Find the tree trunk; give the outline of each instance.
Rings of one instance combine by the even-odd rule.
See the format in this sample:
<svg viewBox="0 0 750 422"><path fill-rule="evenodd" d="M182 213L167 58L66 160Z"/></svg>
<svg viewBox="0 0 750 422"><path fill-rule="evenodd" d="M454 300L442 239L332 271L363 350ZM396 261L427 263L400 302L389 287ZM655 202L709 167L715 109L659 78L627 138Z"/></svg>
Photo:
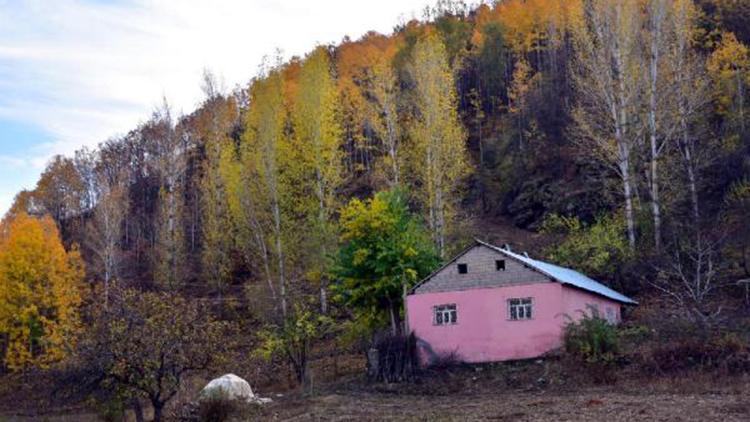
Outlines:
<svg viewBox="0 0 750 422"><path fill-rule="evenodd" d="M661 209L660 204L657 166L657 162L654 158L651 163L651 182L652 186L651 193L651 199L653 219L654 229L654 246L657 253L661 251Z"/></svg>
<svg viewBox="0 0 750 422"><path fill-rule="evenodd" d="M273 206L275 245L277 256L277 262L279 274L278 273L279 281L279 291L281 303L282 316L286 319L287 313L287 304L284 261L284 257L281 239L281 229L280 212L278 202L275 197L275 191L274 194L274 199Z"/></svg>
<svg viewBox="0 0 750 422"><path fill-rule="evenodd" d="M394 118L391 113L389 104L385 104L383 107L386 121L388 138L388 151L391 161L392 173L392 186L396 186L400 184L400 179L397 152L397 139Z"/></svg>
<svg viewBox="0 0 750 422"><path fill-rule="evenodd" d="M623 53L618 45L614 50L612 59L616 70L615 76L616 80L616 95L612 102L611 109L613 120L615 124L615 139L617 143L619 154L618 160L623 184L623 191L625 198L625 208L629 245L632 252L635 248L635 235L632 196L632 188L630 172L630 161L631 143L627 136L628 124L628 103L627 98L628 92L624 78L625 70Z"/></svg>
<svg viewBox="0 0 750 422"><path fill-rule="evenodd" d="M321 279L320 294L320 300L321 314L326 314L328 310L327 287L327 283L322 282L325 280Z"/></svg>
<svg viewBox="0 0 750 422"><path fill-rule="evenodd" d="M406 302L408 290L406 282L402 276L402 305L404 310L403 331L404 335L408 336L409 334L408 316Z"/></svg>
<svg viewBox="0 0 750 422"><path fill-rule="evenodd" d="M153 421L156 422L160 422L162 421L163 413L164 403L158 400L152 399L152 405L154 412L154 416Z"/></svg>
<svg viewBox="0 0 750 422"><path fill-rule="evenodd" d="M136 422L144 422L145 420L143 409L140 402L137 398L133 398L131 403L132 409L133 410Z"/></svg>
<svg viewBox="0 0 750 422"><path fill-rule="evenodd" d="M391 325L392 333L395 337L398 333L399 327L397 314L398 312L395 305L391 301L389 308L389 312Z"/></svg>
<svg viewBox="0 0 750 422"><path fill-rule="evenodd" d="M655 249L657 253L661 251L661 208L659 192L658 163L660 152L660 147L658 143L657 110L657 95L659 71L659 46L661 38L661 26L663 15L663 7L662 0L654 0L653 6L650 15L651 36L649 62L649 107L648 118L650 149L650 189L653 219L654 241Z"/></svg>
<svg viewBox="0 0 750 422"><path fill-rule="evenodd" d="M635 235L634 220L632 198L632 190L630 177L629 160L627 160L621 163L621 169L623 186L623 190L625 198L625 211L629 246L632 252L635 248Z"/></svg>

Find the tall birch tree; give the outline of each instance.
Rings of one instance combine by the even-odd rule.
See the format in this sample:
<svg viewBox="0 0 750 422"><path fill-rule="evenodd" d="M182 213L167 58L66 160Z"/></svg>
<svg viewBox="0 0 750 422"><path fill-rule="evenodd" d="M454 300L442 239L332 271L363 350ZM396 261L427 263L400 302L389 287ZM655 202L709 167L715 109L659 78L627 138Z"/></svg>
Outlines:
<svg viewBox="0 0 750 422"><path fill-rule="evenodd" d="M445 47L436 34L428 32L415 44L410 67L411 78L414 82L414 115L409 124L409 131L413 156L413 174L416 191L423 208L432 237L439 254L444 257L446 239L454 214L455 206L459 199L458 185L462 177L468 173L466 145L466 134L457 113L457 98L454 77L449 66Z"/></svg>
<svg viewBox="0 0 750 422"><path fill-rule="evenodd" d="M307 273L308 278L319 284L321 312L327 312L327 272L332 251L336 244L333 215L338 203L337 192L343 181L343 158L341 149L342 135L339 117L337 90L332 71L328 49L319 46L303 62L299 78L300 85L292 111L292 119L295 137L297 164L302 166L298 183L299 188L309 187L315 202L301 207L308 213L311 232L310 238L313 254ZM296 198L298 202L304 198Z"/></svg>
<svg viewBox="0 0 750 422"><path fill-rule="evenodd" d="M242 138L239 167L232 167L232 158L228 150L222 159L222 172L227 181L230 200L229 208L238 229L239 243L248 261L261 270L267 281L272 298L277 304L282 316L286 318L288 309L287 266L288 255L286 248L287 242L286 233L290 230L284 205L287 190L282 175L286 154L288 138L285 134L286 114L283 97L284 83L279 68L265 69L253 83L250 90L250 106L245 117L245 131Z"/></svg>
<svg viewBox="0 0 750 422"><path fill-rule="evenodd" d="M200 183L201 228L202 234L201 264L204 278L221 294L232 274L232 254L231 236L227 236L226 229L229 225L229 216L227 207L225 182L221 175L220 167L222 154L225 149L233 148L229 135L238 117L236 103L232 97L224 97L215 91L213 79L207 73L204 91L207 97L198 119L198 134L203 140L205 155Z"/></svg>
<svg viewBox="0 0 750 422"><path fill-rule="evenodd" d="M180 287L187 277L186 268L187 257L185 245L185 231L183 226L184 208L184 189L183 182L186 166L185 156L186 146L181 134L177 131L171 115L171 111L165 100L163 108L155 114L155 119L161 132L157 144L155 162L161 178L161 184L158 197L158 207L155 231L156 232L154 260L154 279L161 287L169 289L176 289Z"/></svg>
<svg viewBox="0 0 750 422"><path fill-rule="evenodd" d="M642 24L638 0L626 0L614 2L602 0L591 0L588 5L584 24L575 27L573 39L575 58L572 64L571 79L579 99L573 114L576 125L576 134L586 150L592 152L596 158L611 166L621 179L628 238L631 250L635 248L636 239L633 197L635 180L632 171L633 150L638 135L636 116L639 99L639 88L642 78L640 48L638 36Z"/></svg>
<svg viewBox="0 0 750 422"><path fill-rule="evenodd" d="M645 78L647 86L647 119L649 146L649 186L653 221L654 246L658 253L661 249L662 216L661 211L660 183L658 166L661 154L668 142L663 135L663 129L659 125L660 121L659 114L664 100L660 97L664 94L662 88L665 84L662 80L666 73L662 66L663 58L663 50L668 39L665 28L669 10L669 0L649 0L646 6L647 21L645 35L645 40L647 55L647 77Z"/></svg>
<svg viewBox="0 0 750 422"><path fill-rule="evenodd" d="M87 244L99 262L99 270L104 286L104 302L106 307L109 301L109 292L112 281L117 278L122 261L123 249L122 241L123 233L123 225L129 206L126 175L122 173L110 176L100 170L96 176L96 195L97 201L94 208L93 217L87 228Z"/></svg>

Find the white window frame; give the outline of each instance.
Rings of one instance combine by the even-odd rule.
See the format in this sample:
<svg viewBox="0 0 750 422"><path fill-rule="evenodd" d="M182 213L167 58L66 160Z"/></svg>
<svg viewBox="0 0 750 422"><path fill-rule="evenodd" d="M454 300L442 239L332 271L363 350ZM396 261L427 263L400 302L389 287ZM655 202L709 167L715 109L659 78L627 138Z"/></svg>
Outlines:
<svg viewBox="0 0 750 422"><path fill-rule="evenodd" d="M606 309L606 320L607 320L609 324L616 324L617 322L617 314L615 308L611 306L607 306Z"/></svg>
<svg viewBox="0 0 750 422"><path fill-rule="evenodd" d="M534 304L534 299L531 297L515 297L506 299L507 313L507 319L510 321L522 321L533 320L535 315ZM514 318L513 309L515 309L515 316Z"/></svg>
<svg viewBox="0 0 750 422"><path fill-rule="evenodd" d="M457 323L457 305L454 303L447 303L433 306L433 325L439 326L456 325ZM440 315L440 318L437 316Z"/></svg>

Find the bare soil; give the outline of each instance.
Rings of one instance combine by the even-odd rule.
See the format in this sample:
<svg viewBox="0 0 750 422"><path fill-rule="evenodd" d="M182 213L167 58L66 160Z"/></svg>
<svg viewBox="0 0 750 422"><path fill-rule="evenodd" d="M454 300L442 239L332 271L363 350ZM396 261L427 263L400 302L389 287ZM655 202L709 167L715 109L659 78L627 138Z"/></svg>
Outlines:
<svg viewBox="0 0 750 422"><path fill-rule="evenodd" d="M610 385L597 385L583 372L553 359L513 363L447 368L423 374L417 382L393 385L369 384L354 374L320 386L316 393L304 395L296 391L280 397L271 396L274 402L259 409L258 420L308 421L369 421L392 420L421 421L473 421L477 420L528 421L750 421L750 376L699 372L653 376L622 371Z"/></svg>
<svg viewBox="0 0 750 422"><path fill-rule="evenodd" d="M288 388L285 375L277 371L275 383L266 383L250 372L240 375L246 377L260 396L273 398L273 402L256 408L238 420L279 421L467 421L491 420L509 421L750 421L750 375L694 371L681 374L644 374L622 370L617 373L617 379L606 385L596 385L584 371L556 358L477 366L454 366L426 372L413 382L387 385L366 382L363 378L363 359L357 355L339 357L335 363L329 359L318 359L313 367L317 376L312 393ZM0 421L96 421L100 412L87 401L55 400L47 379L5 375L0 383ZM201 379L186 385L183 397L173 401L169 414L178 414L180 404L193 400L205 382Z"/></svg>
<svg viewBox="0 0 750 422"><path fill-rule="evenodd" d="M371 421L390 420L423 421L461 421L484 420L511 421L631 421L636 420L661 421L750 421L750 402L745 394L735 393L714 393L694 394L639 392L621 392L608 388L592 388L570 393L558 392L532 392L444 396L391 395L380 393L327 394L313 397L279 400L264 408L259 415L259 420L310 421Z"/></svg>

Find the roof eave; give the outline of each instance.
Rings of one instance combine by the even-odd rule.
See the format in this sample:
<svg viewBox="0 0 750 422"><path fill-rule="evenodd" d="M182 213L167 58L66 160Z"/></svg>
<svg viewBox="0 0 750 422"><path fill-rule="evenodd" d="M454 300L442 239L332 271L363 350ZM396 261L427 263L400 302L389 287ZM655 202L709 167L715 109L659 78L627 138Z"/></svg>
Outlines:
<svg viewBox="0 0 750 422"><path fill-rule="evenodd" d="M516 254L512 252L475 238L474 240L479 244L483 245L523 264L524 266L529 267L538 272L561 284L576 288L623 304L632 305L638 305L638 302L623 295L622 296L628 300L624 300L609 296L597 291L579 286L562 280L541 268L529 264L516 256Z"/></svg>

